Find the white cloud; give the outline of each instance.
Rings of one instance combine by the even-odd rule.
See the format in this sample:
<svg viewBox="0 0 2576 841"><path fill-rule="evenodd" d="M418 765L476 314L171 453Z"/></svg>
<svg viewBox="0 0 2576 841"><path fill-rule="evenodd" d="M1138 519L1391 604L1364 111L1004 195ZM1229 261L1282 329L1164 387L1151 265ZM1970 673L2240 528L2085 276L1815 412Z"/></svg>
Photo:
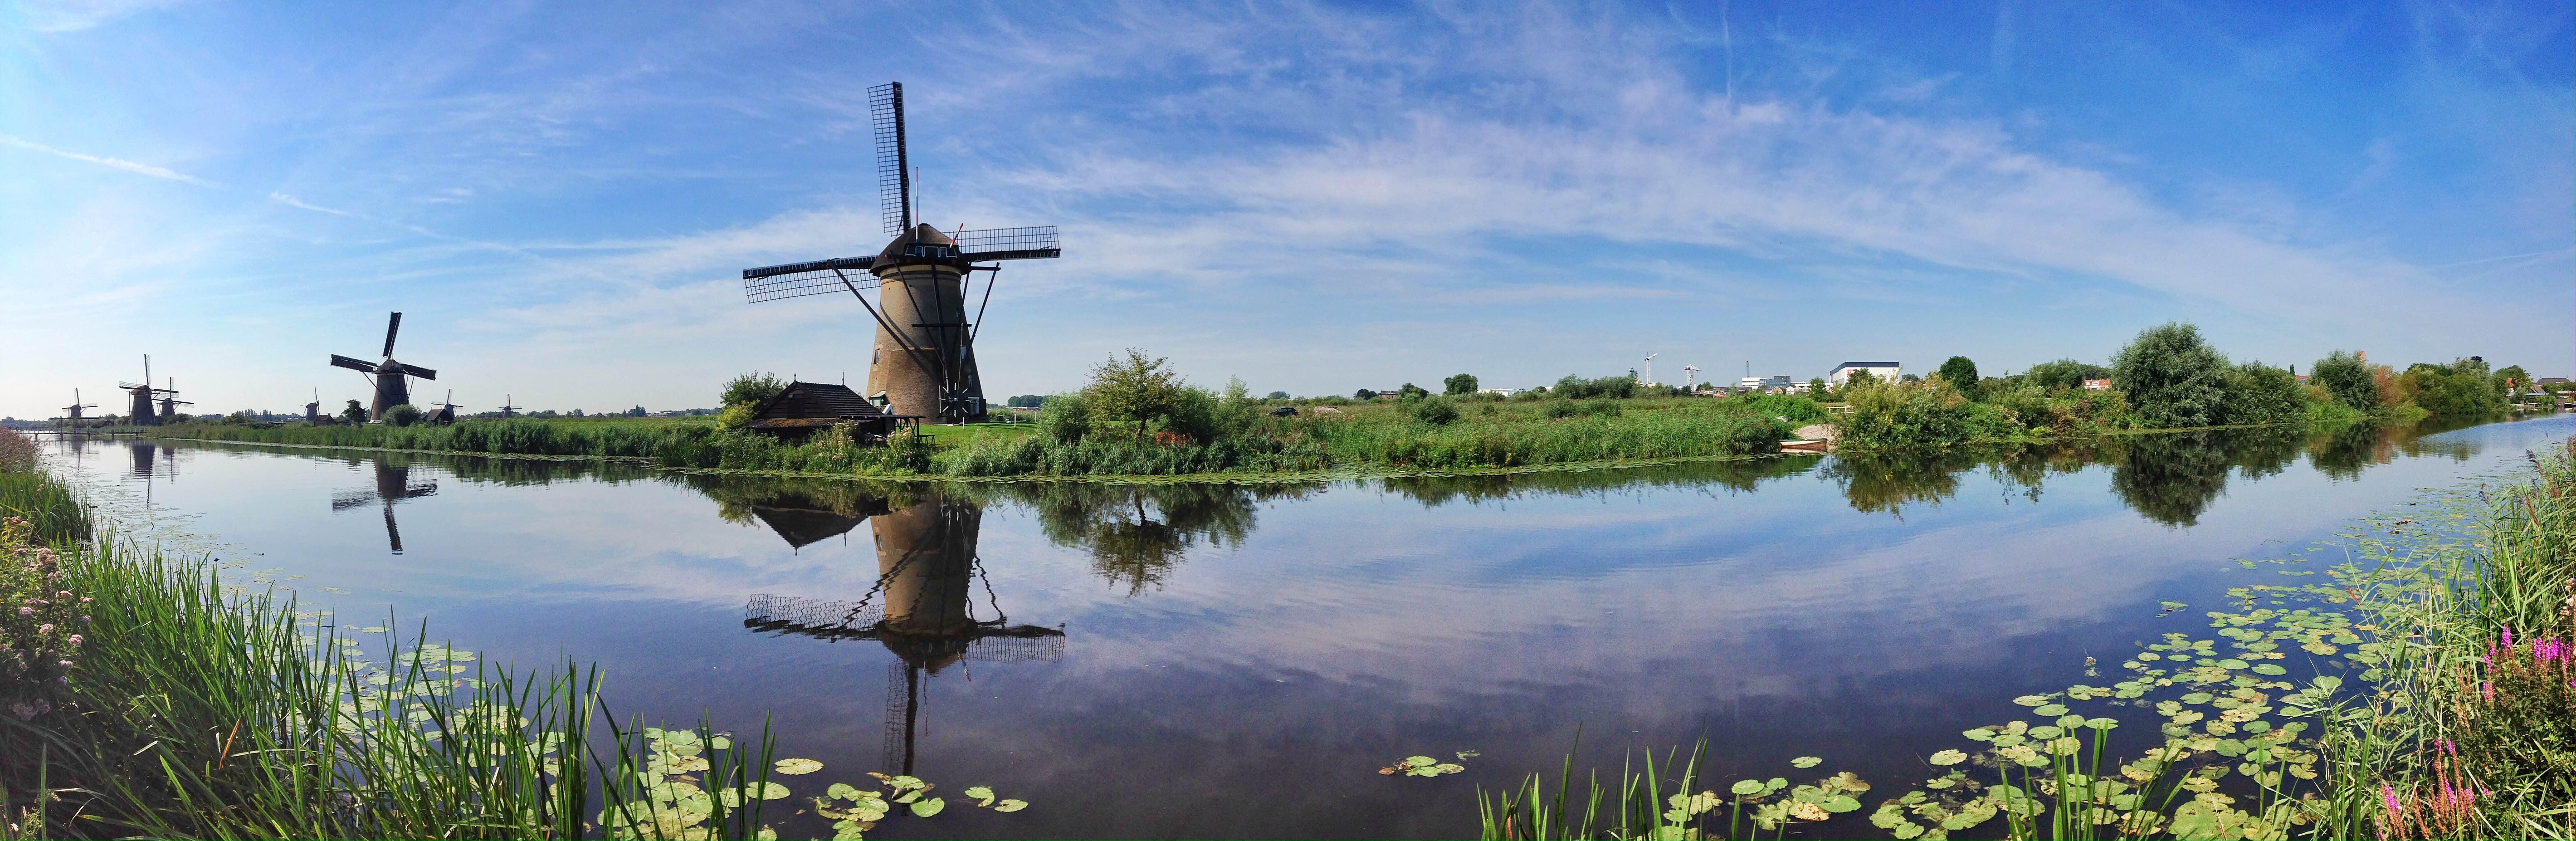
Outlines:
<svg viewBox="0 0 2576 841"><path fill-rule="evenodd" d="M180 173L167 168L110 157L91 155L63 150L7 134L0 134L0 143L20 148L157 178L178 181L203 187L220 188L220 184Z"/></svg>

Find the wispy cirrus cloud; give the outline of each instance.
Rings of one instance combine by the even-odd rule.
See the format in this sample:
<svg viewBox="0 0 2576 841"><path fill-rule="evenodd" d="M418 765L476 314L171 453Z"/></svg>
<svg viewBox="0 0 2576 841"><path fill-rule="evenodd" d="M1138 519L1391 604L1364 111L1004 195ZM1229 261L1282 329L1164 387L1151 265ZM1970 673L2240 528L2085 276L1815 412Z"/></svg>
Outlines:
<svg viewBox="0 0 2576 841"><path fill-rule="evenodd" d="M208 188L223 188L222 184L177 172L168 168L111 157L86 154L60 149L9 134L0 134L0 144L151 177L181 182Z"/></svg>

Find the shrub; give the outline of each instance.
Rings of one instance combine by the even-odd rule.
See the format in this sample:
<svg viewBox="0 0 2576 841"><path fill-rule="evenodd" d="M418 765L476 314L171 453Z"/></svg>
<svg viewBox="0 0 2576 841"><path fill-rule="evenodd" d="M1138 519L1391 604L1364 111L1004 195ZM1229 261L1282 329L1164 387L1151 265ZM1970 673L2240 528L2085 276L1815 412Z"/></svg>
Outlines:
<svg viewBox="0 0 2576 841"><path fill-rule="evenodd" d="M1947 446L1970 439L1973 430L1968 401L1938 378L1916 383L1891 383L1872 379L1846 389L1852 412L1837 419L1837 446L1860 450Z"/></svg>
<svg viewBox="0 0 2576 841"><path fill-rule="evenodd" d="M2126 392L2140 421L2150 427L2193 427L2223 423L2228 369L2226 358L2204 342L2195 325L2171 322L2144 331L2113 359L2113 380Z"/></svg>
<svg viewBox="0 0 2576 841"><path fill-rule="evenodd" d="M1952 356L1938 368L1938 373L1954 387L1964 394L1976 394L1979 386L1980 379L1977 367L1973 361L1963 356Z"/></svg>
<svg viewBox="0 0 2576 841"><path fill-rule="evenodd" d="M1634 395L1638 384L1634 378L1623 376L1615 376L1587 379L1572 375L1568 375L1558 381L1551 390L1554 395L1570 399L1605 398L1628 398Z"/></svg>
<svg viewBox="0 0 2576 841"><path fill-rule="evenodd" d="M2037 386L2044 390L2069 389L2081 389L2084 380L2107 378L2111 376L2111 370L2103 366L2080 362L2070 359L2061 359L2033 366L2021 375L2024 384Z"/></svg>
<svg viewBox="0 0 2576 841"><path fill-rule="evenodd" d="M1623 407L1616 399L1604 397L1583 402L1580 407L1583 414L1595 416L1614 417L1623 414Z"/></svg>
<svg viewBox="0 0 2576 841"><path fill-rule="evenodd" d="M2293 375L2285 370L2251 362L2228 369L2223 407L2224 424L2264 425L2288 423L2303 420L2307 413L2306 399Z"/></svg>
<svg viewBox="0 0 2576 841"><path fill-rule="evenodd" d="M1444 393L1452 396L1472 394L1478 390L1479 384L1478 378L1469 374L1462 373L1448 377L1444 381Z"/></svg>
<svg viewBox="0 0 2576 841"><path fill-rule="evenodd" d="M2337 350L2311 365L2310 383L2327 391L2333 399L2348 407L2365 412L2381 407L2379 391L2370 366L2357 355L2343 350Z"/></svg>
<svg viewBox="0 0 2576 841"><path fill-rule="evenodd" d="M1087 436L1091 428L1090 406L1080 394L1055 395L1044 402L1038 414L1038 431L1040 436L1061 443L1074 443Z"/></svg>
<svg viewBox="0 0 2576 841"><path fill-rule="evenodd" d="M2450 365L2419 364L2412 366L2400 377L2399 391L2406 393L2414 404L2435 415L2468 416L2498 411L2503 407L2501 397L2494 391L2484 365L2473 360L2461 360Z"/></svg>
<svg viewBox="0 0 2576 841"><path fill-rule="evenodd" d="M1420 401L1411 409L1412 416L1418 421L1435 426L1444 426L1458 420L1460 413L1456 403L1447 396L1434 396Z"/></svg>
<svg viewBox="0 0 2576 841"><path fill-rule="evenodd" d="M716 428L723 430L736 430L753 420L754 403L737 403L725 407L717 416Z"/></svg>
<svg viewBox="0 0 2576 841"><path fill-rule="evenodd" d="M13 430L0 427L0 472L19 471L30 471L34 469L39 451L34 439Z"/></svg>
<svg viewBox="0 0 2576 841"><path fill-rule="evenodd" d="M1573 417L1580 412L1571 399L1558 398L1549 401L1542 411L1543 416L1551 419Z"/></svg>
<svg viewBox="0 0 2576 841"><path fill-rule="evenodd" d="M408 427L418 423L426 414L416 406L407 403L396 405L385 410L383 417L386 422L396 427Z"/></svg>

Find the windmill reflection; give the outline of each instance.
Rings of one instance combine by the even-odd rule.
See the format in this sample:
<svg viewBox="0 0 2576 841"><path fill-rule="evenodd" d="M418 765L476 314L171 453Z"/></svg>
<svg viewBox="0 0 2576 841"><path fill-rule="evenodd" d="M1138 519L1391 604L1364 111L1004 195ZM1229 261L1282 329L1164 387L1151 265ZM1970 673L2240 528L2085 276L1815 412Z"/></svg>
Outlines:
<svg viewBox="0 0 2576 841"><path fill-rule="evenodd" d="M889 667L886 719L885 766L913 774L926 680L963 661L1054 661L1061 657L1065 636L1061 629L1011 624L997 602L976 550L982 506L929 490L899 509L881 502L868 520L875 539L880 575L874 588L854 602L755 593L746 604L745 627L758 631L838 640L874 640L895 654L898 661ZM819 512L779 508L774 500L752 505L750 512L798 547L798 539L848 531ZM978 614L974 594L980 583L989 619Z"/></svg>
<svg viewBox="0 0 2576 841"><path fill-rule="evenodd" d="M392 464L380 459L363 462L372 469L373 487L341 490L333 492L330 509L335 514L380 503L391 554L401 555L404 551L394 512L396 501L435 495L438 489L434 478L425 474L416 478L410 464ZM348 463L354 472L362 462L353 462Z"/></svg>
<svg viewBox="0 0 2576 841"><path fill-rule="evenodd" d="M156 477L165 478L175 481L178 474L178 459L175 451L169 447L138 440L130 443L128 447L131 458L132 469L122 478L142 480L146 486L145 506L150 507L153 503L153 489Z"/></svg>

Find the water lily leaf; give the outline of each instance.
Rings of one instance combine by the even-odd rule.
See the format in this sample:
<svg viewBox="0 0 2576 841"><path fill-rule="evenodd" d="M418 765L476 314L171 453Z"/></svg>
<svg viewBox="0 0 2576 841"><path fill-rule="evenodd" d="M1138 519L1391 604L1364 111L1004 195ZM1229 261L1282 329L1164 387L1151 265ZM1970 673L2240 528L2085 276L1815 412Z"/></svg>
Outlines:
<svg viewBox="0 0 2576 841"><path fill-rule="evenodd" d="M722 736L718 736L708 740L708 745L713 748L720 750L730 749L733 744L730 738Z"/></svg>
<svg viewBox="0 0 2576 841"><path fill-rule="evenodd" d="M2045 740L2058 738L2064 734L2063 729L2054 725L2041 725L2030 729L2027 735L2031 738Z"/></svg>
<svg viewBox="0 0 2576 841"><path fill-rule="evenodd" d="M359 629L361 633L376 634L386 633L387 628L380 626L368 626L363 628Z"/></svg>
<svg viewBox="0 0 2576 841"><path fill-rule="evenodd" d="M1462 760L1480 756L1480 752L1475 750L1468 750L1464 751L1458 751L1455 755L1457 759Z"/></svg>
<svg viewBox="0 0 2576 841"><path fill-rule="evenodd" d="M2019 705L2031 707L2037 707L2049 703L2049 697L2042 695L2027 695L2014 698L2013 702Z"/></svg>
<svg viewBox="0 0 2576 841"><path fill-rule="evenodd" d="M945 804L943 798L928 798L911 804L910 809L916 817L928 818L934 816L944 809Z"/></svg>
<svg viewBox="0 0 2576 841"><path fill-rule="evenodd" d="M1965 731L1961 734L1966 738L1977 741L1990 741L1997 735L1994 730L1983 727Z"/></svg>
<svg viewBox="0 0 2576 841"><path fill-rule="evenodd" d="M994 798L994 794L990 788L985 786L972 786L963 790L962 795L967 798L982 801L982 805L989 806Z"/></svg>
<svg viewBox="0 0 2576 841"><path fill-rule="evenodd" d="M1015 812L1026 808L1028 804L1023 801L1015 799L1004 799L992 808L997 812Z"/></svg>
<svg viewBox="0 0 2576 841"><path fill-rule="evenodd" d="M2070 714L2059 718L2054 722L2057 726L2069 730L2085 726L2087 722L2086 718L2080 715Z"/></svg>
<svg viewBox="0 0 2576 841"><path fill-rule="evenodd" d="M1406 758L1402 764L1409 767L1418 768L1428 767L1437 764L1437 760L1427 756L1412 756Z"/></svg>
<svg viewBox="0 0 2576 841"><path fill-rule="evenodd" d="M1730 787L1731 793L1741 796L1750 796L1762 794L1766 790L1762 782L1753 780L1743 780L1735 783Z"/></svg>
<svg viewBox="0 0 2576 841"><path fill-rule="evenodd" d="M2208 703L2215 697L2209 693L2203 692L2194 692L2182 696L2180 700L2184 703L2189 704L2203 704Z"/></svg>
<svg viewBox="0 0 2576 841"><path fill-rule="evenodd" d="M1928 759L1931 764L1942 766L1956 765L1966 760L1967 756L1964 752L1953 749L1945 749L1934 754Z"/></svg>
<svg viewBox="0 0 2576 841"><path fill-rule="evenodd" d="M2053 717L2065 715L2068 711L2067 707L2061 704L2050 703L2039 707L2033 710L2034 714L2045 717Z"/></svg>
<svg viewBox="0 0 2576 841"><path fill-rule="evenodd" d="M2231 670L2241 670L2246 669L2250 666L2246 661L2238 659L2230 658L2219 661L2218 665Z"/></svg>
<svg viewBox="0 0 2576 841"><path fill-rule="evenodd" d="M1857 810L1861 805L1860 801L1845 795L1831 795L1820 804L1825 811L1832 813L1843 813Z"/></svg>
<svg viewBox="0 0 2576 841"><path fill-rule="evenodd" d="M1814 767L1823 761L1821 758L1812 756L1802 756L1794 758L1791 762L1793 767L1802 769Z"/></svg>
<svg viewBox="0 0 2576 841"><path fill-rule="evenodd" d="M2252 666L2252 671L2265 675L2281 675L2286 674L2286 669L2281 666L2269 663L2265 663Z"/></svg>
<svg viewBox="0 0 2576 841"><path fill-rule="evenodd" d="M774 768L777 773L789 775L801 775L818 771L824 766L820 761L804 758L788 758L775 761Z"/></svg>
<svg viewBox="0 0 2576 841"><path fill-rule="evenodd" d="M1463 772L1464 766L1456 763L1442 763L1432 767L1436 772L1445 774Z"/></svg>

